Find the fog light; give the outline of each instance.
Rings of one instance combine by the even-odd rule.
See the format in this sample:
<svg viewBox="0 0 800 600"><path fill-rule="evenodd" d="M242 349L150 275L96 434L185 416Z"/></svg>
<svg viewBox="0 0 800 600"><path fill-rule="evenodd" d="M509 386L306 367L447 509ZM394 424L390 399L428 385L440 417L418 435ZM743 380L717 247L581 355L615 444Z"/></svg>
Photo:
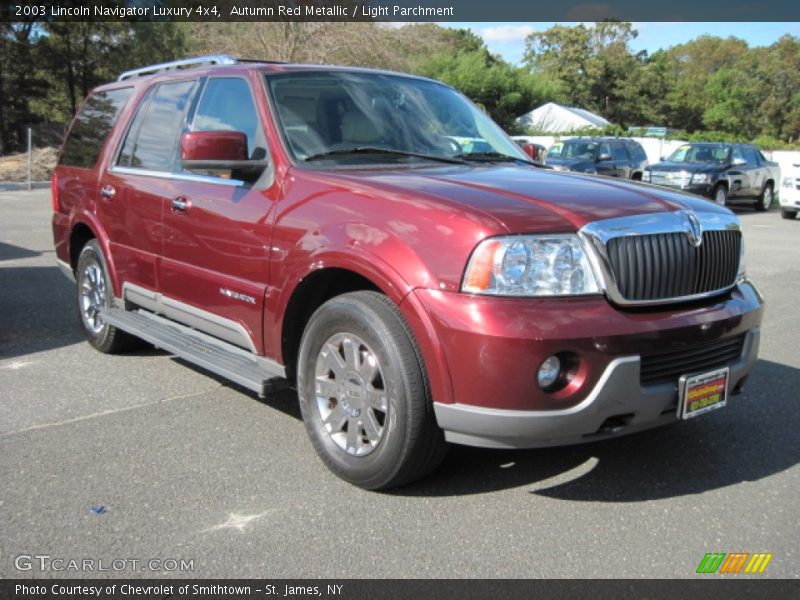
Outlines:
<svg viewBox="0 0 800 600"><path fill-rule="evenodd" d="M552 386L559 377L561 369L561 361L557 356L553 355L544 360L540 366L537 373L537 380L539 385L542 389L546 389Z"/></svg>

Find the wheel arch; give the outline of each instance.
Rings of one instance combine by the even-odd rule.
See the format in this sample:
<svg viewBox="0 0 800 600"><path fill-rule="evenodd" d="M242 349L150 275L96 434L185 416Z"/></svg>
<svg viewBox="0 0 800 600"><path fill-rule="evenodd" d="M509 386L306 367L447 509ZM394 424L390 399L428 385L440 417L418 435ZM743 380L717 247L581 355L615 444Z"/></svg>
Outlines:
<svg viewBox="0 0 800 600"><path fill-rule="evenodd" d="M91 213L83 213L73 223L70 229L68 249L72 271L76 270L79 256L84 246L92 239L96 240L102 252L115 295L119 298L120 294L113 257L110 251L108 240L102 228Z"/></svg>
<svg viewBox="0 0 800 600"><path fill-rule="evenodd" d="M301 278L288 296L284 305L276 308L275 314L283 316L273 329L280 334L273 341L278 361L286 367L287 375L291 380L296 374L297 356L303 331L314 311L326 301L340 294L362 290L371 290L384 294L397 306L409 326L421 354L422 366L426 371L432 396L438 402L452 403L453 395L449 369L439 340L424 308L414 296L410 287L402 281L397 273L390 277L377 269L377 260L370 263L350 261L346 264L329 261L325 267L311 271Z"/></svg>

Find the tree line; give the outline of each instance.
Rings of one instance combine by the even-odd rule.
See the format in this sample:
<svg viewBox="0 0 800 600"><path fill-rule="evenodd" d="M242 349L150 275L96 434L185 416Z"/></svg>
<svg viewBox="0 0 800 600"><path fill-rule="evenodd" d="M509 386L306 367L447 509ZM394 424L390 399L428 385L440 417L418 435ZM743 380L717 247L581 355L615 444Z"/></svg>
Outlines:
<svg viewBox="0 0 800 600"><path fill-rule="evenodd" d="M549 100L601 113L619 128L652 125L666 126L687 136L750 140L772 148L794 143L800 138L800 39L787 34L768 48L750 48L742 39L705 36L653 54L631 51L630 44L638 32L627 22L600 22L593 25L557 26L528 35L523 63L515 66L488 51L481 38L469 30L455 30L431 24L411 24L395 27L374 23L151 23L147 22L65 23L34 22L0 23L0 153L22 150L27 126L67 123L89 90L128 69L197 54L222 53L253 59L354 65L405 71L439 79L461 90L510 132L519 133L516 118Z"/></svg>

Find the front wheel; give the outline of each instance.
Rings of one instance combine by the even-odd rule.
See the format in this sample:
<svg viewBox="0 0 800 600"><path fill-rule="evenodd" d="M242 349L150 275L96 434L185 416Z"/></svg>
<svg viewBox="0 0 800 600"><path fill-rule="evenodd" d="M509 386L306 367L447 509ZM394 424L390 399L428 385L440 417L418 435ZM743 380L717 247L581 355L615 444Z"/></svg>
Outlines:
<svg viewBox="0 0 800 600"><path fill-rule="evenodd" d="M781 218L791 220L795 219L797 212L798 211L781 208Z"/></svg>
<svg viewBox="0 0 800 600"><path fill-rule="evenodd" d="M104 353L117 353L133 348L141 344L140 340L110 325L103 320L101 310L112 306L113 294L104 256L96 240L91 240L82 248L77 264L76 277L78 293L78 306L81 323L88 342L95 348Z"/></svg>
<svg viewBox="0 0 800 600"><path fill-rule="evenodd" d="M713 194L713 198L715 203L721 206L726 206L727 202L728 193L727 189L724 185L720 185L716 187Z"/></svg>
<svg viewBox="0 0 800 600"><path fill-rule="evenodd" d="M302 337L298 360L298 391L300 406L307 432L316 451L328 468L341 478L362 488L376 490L399 486L419 478L433 470L443 459L446 449L442 432L436 425L426 375L416 343L400 312L389 299L378 293L361 291L338 296L322 305L311 318Z"/></svg>
<svg viewBox="0 0 800 600"><path fill-rule="evenodd" d="M761 195L757 201L755 202L754 207L757 211L764 212L769 210L773 202L773 197L774 197L772 185L767 183L764 188Z"/></svg>

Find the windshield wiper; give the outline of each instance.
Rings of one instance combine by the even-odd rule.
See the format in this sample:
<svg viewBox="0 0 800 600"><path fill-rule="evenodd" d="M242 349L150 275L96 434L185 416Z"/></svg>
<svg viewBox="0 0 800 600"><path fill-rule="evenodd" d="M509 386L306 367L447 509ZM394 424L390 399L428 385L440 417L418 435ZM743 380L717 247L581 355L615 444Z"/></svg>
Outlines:
<svg viewBox="0 0 800 600"><path fill-rule="evenodd" d="M494 151L489 151L485 152L465 153L455 155L454 158L457 158L469 161L506 162L523 162L529 164L537 164L532 161Z"/></svg>
<svg viewBox="0 0 800 600"><path fill-rule="evenodd" d="M465 161L460 157L450 157L427 154L367 146L359 146L361 147L335 149L310 155L304 159L304 162L315 161L337 156L364 154L373 154L404 157L411 157L441 162L451 164L465 164Z"/></svg>

